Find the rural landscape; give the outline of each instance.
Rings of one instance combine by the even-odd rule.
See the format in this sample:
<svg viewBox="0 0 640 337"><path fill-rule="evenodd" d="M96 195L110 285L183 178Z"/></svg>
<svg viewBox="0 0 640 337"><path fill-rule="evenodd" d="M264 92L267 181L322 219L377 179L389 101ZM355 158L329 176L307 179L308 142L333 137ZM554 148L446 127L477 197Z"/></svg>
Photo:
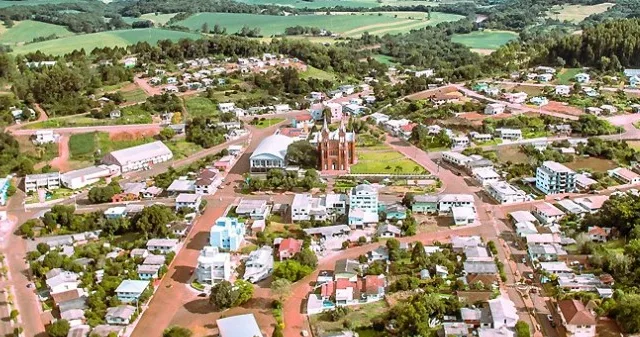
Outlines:
<svg viewBox="0 0 640 337"><path fill-rule="evenodd" d="M640 1L631 0L0 0L0 334L7 337L562 337L633 336L640 333L640 87Z"/></svg>

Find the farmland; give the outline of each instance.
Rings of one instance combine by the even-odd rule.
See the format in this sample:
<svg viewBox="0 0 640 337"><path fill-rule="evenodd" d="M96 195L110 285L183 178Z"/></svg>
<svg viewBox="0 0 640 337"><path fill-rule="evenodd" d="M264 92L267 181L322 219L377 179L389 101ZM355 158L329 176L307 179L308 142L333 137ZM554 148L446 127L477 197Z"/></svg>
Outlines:
<svg viewBox="0 0 640 337"><path fill-rule="evenodd" d="M373 8L383 6L411 6L415 5L415 1L393 0L383 0L379 1L375 0L317 0L310 2L311 1L293 0L240 0L240 2L257 5L266 4L272 4L292 7L297 8L316 8L342 6L347 7ZM452 0L436 1L429 0L425 1L421 1L420 4L425 5L432 5L436 6L442 3L449 3L460 2L456 0Z"/></svg>
<svg viewBox="0 0 640 337"><path fill-rule="evenodd" d="M452 37L452 41L459 43L474 49L485 49L494 50L510 41L519 38L516 33L508 31L492 31L486 30L484 31L477 31L467 34L457 34Z"/></svg>
<svg viewBox="0 0 640 337"><path fill-rule="evenodd" d="M459 20L463 16L435 12L431 14L431 20L426 20L426 13L381 13L360 13L353 15L343 13L339 15L323 15L319 14L292 16L276 16L249 14L223 13L199 13L177 23L193 30L199 30L205 22L211 27L216 24L226 28L229 33L239 32L246 24L251 28L260 27L260 34L264 36L278 35L284 33L285 28L299 25L316 27L326 29L344 36L354 37L360 35L366 31L372 34L400 33L442 22Z"/></svg>
<svg viewBox="0 0 640 337"><path fill-rule="evenodd" d="M122 46L134 44L138 42L145 41L151 43L155 43L160 40L167 39L176 41L182 38L187 38L196 39L201 38L199 34L175 31L149 28L151 29L138 29L122 30L81 35L76 35L54 40L34 43L13 48L13 54L24 54L40 50L42 52L56 55L60 55L84 48L85 52L89 52L95 48Z"/></svg>
<svg viewBox="0 0 640 337"><path fill-rule="evenodd" d="M123 17L124 21L130 24L137 21L142 21L149 20L153 22L157 25L164 25L176 14L163 14L147 13L149 14L144 14L137 18L129 17Z"/></svg>
<svg viewBox="0 0 640 337"><path fill-rule="evenodd" d="M604 12L614 5L613 3L601 3L603 4L591 5L569 5L555 6L547 13L547 17L555 19L562 21L569 21L574 23L578 23L582 21L591 15L600 13Z"/></svg>
<svg viewBox="0 0 640 337"><path fill-rule="evenodd" d="M68 3L73 3L88 2L90 1L76 0L31 0L19 1L19 4L15 1L9 0L0 0L0 8L4 8L6 7L18 5L25 6L29 6L49 4Z"/></svg>
<svg viewBox="0 0 640 337"><path fill-rule="evenodd" d="M34 38L50 36L54 34L59 37L73 36L74 34L66 28L62 26L30 20L16 22L12 28L4 30L0 35L0 43L10 45L31 42Z"/></svg>

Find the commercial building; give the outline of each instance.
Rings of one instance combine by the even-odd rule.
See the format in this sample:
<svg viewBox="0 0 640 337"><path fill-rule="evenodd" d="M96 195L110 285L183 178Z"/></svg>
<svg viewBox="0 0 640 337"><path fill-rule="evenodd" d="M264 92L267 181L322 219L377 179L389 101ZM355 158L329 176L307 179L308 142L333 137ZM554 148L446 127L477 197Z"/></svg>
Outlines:
<svg viewBox="0 0 640 337"><path fill-rule="evenodd" d="M61 184L65 187L72 189L79 189L92 184L96 183L102 179L106 179L121 175L121 168L116 165L100 165L98 166L92 166L85 168L71 171L61 174L60 177Z"/></svg>
<svg viewBox="0 0 640 337"><path fill-rule="evenodd" d="M150 143L115 151L114 151L102 158L102 163L116 165L120 167L122 173L146 169L155 164L165 162L171 160L173 156L172 152L165 144L160 141Z"/></svg>
<svg viewBox="0 0 640 337"><path fill-rule="evenodd" d="M211 246L227 250L234 251L238 250L244 241L245 230L245 224L239 221L237 218L222 217L217 219L210 231L210 238L209 242Z"/></svg>
<svg viewBox="0 0 640 337"><path fill-rule="evenodd" d="M504 181L496 181L488 183L485 187L485 190L490 196L501 204L508 204L513 203L524 202L528 200L527 196L525 192Z"/></svg>
<svg viewBox="0 0 640 337"><path fill-rule="evenodd" d="M272 135L262 140L262 141L250 156L250 172L266 172L271 169L278 168L283 170L286 166L286 161L285 159L288 147L288 146L295 141L291 138L281 135Z"/></svg>
<svg viewBox="0 0 640 337"><path fill-rule="evenodd" d="M485 187L492 183L498 182L502 177L492 168L477 168L472 170L472 175L476 181Z"/></svg>
<svg viewBox="0 0 640 337"><path fill-rule="evenodd" d="M571 169L559 163L551 161L545 161L536 171L536 187L545 194L569 193L576 190L576 173Z"/></svg>
<svg viewBox="0 0 640 337"><path fill-rule="evenodd" d="M197 260L196 277L199 283L211 285L225 280L228 281L231 277L231 258L229 253L220 252L218 247L205 246L201 251Z"/></svg>
<svg viewBox="0 0 640 337"><path fill-rule="evenodd" d="M24 189L27 193L35 191L42 188L50 190L56 189L60 187L60 172L52 172L50 173L36 174L26 175L24 179Z"/></svg>
<svg viewBox="0 0 640 337"><path fill-rule="evenodd" d="M350 209L361 209L366 211L373 212L377 213L379 208L378 199L378 193L376 189L372 186L367 184L360 184L350 190L349 197Z"/></svg>

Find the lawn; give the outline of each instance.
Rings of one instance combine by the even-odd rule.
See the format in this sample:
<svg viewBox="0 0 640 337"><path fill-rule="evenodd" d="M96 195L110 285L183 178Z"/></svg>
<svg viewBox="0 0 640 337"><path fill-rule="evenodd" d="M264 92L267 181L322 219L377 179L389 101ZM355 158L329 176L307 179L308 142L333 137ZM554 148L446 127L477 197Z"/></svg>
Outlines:
<svg viewBox="0 0 640 337"><path fill-rule="evenodd" d="M575 75L582 72L582 68L563 68L558 74L557 79L557 83L560 84L565 84L565 85L574 83L574 79Z"/></svg>
<svg viewBox="0 0 640 337"><path fill-rule="evenodd" d="M311 66L307 66L307 70L301 73L300 77L304 79L310 78L314 78L318 79L323 80L335 81L336 77L335 75L331 73Z"/></svg>
<svg viewBox="0 0 640 337"><path fill-rule="evenodd" d="M14 44L30 42L35 38L49 36L54 34L60 37L72 36L74 33L70 31L65 27L58 25L29 20L16 22L12 28L8 29L1 34L0 35L0 43L5 44Z"/></svg>
<svg viewBox="0 0 640 337"><path fill-rule="evenodd" d="M122 94L126 102L142 102L146 100L147 96L144 90L139 88L135 88L137 89L126 91L121 91Z"/></svg>
<svg viewBox="0 0 640 337"><path fill-rule="evenodd" d="M39 50L47 54L60 55L68 53L74 50L84 49L88 53L95 48L112 47L123 47L143 41L155 44L157 41L167 39L175 41L184 38L197 39L202 38L200 34L152 28L146 29L134 29L95 33L91 34L76 35L54 40L35 43L13 47L13 54L24 54L38 51Z"/></svg>
<svg viewBox="0 0 640 337"><path fill-rule="evenodd" d="M105 132L88 132L90 133L72 134L69 140L69 147L71 158L76 160L89 159L99 150L102 156L110 152L147 143L154 141L152 137L136 138L132 135L130 139L120 139L116 140L110 139L109 134Z"/></svg>
<svg viewBox="0 0 640 337"><path fill-rule="evenodd" d="M430 20L424 19L420 20L396 17L382 13L370 13L354 15L321 15L317 14L281 16L231 13L199 13L177 23L193 30L199 30L205 22L212 26L216 24L226 28L229 33L235 33L241 30L245 25L251 28L256 27L260 28L260 35L269 36L283 34L285 28L299 25L323 28L347 36L358 36L367 31L372 34L398 33L444 22L460 20L462 16L452 14L432 12ZM415 17L425 14L416 12Z"/></svg>
<svg viewBox="0 0 640 337"><path fill-rule="evenodd" d="M269 128L267 127L269 127L279 123L285 120L284 118L266 118L262 120L260 120L255 124L250 124L259 129Z"/></svg>
<svg viewBox="0 0 640 337"><path fill-rule="evenodd" d="M329 332L339 331L343 330L346 322L349 322L349 326L357 330L359 328L369 328L373 319L388 311L388 308L384 300L357 306L349 306L349 311L347 315L336 322L332 322L325 314L320 314L309 316L310 325L314 331L314 335L323 336Z"/></svg>
<svg viewBox="0 0 640 337"><path fill-rule="evenodd" d="M184 100L187 112L190 117L195 117L199 116L208 117L213 117L217 116L219 112L216 105L209 99L205 97L191 96L184 98Z"/></svg>
<svg viewBox="0 0 640 337"><path fill-rule="evenodd" d="M203 148L196 144L188 142L183 139L174 139L166 142L165 141L165 145L172 151L174 159L179 159L187 157L199 151L203 150Z"/></svg>
<svg viewBox="0 0 640 337"><path fill-rule="evenodd" d="M357 163L351 167L350 172L354 174L420 174L425 172L425 169L413 161L396 151L385 145L371 147L357 148Z"/></svg>
<svg viewBox="0 0 640 337"><path fill-rule="evenodd" d="M574 23L578 23L582 21L591 15L601 13L607 11L611 7L615 5L612 3L601 3L603 4L591 5L561 5L553 6L547 14L547 17L558 20L563 21L569 21Z"/></svg>
<svg viewBox="0 0 640 337"><path fill-rule="evenodd" d="M520 150L520 146L517 145L513 146L502 146L497 149L497 154L499 159L501 163L505 163L509 161L513 163L525 163L529 162L529 158Z"/></svg>
<svg viewBox="0 0 640 337"><path fill-rule="evenodd" d="M452 41L455 42L460 43L470 48L479 49L487 49L494 50L512 40L518 39L518 34L510 31L494 31L486 30L484 31L477 31L467 34L456 34L452 36Z"/></svg>
<svg viewBox="0 0 640 337"><path fill-rule="evenodd" d="M70 155L72 159L82 159L87 158L93 155L97 148L97 138L95 133L83 133L81 134L74 134L70 136L69 143L69 147Z"/></svg>
<svg viewBox="0 0 640 337"><path fill-rule="evenodd" d="M388 66L394 66L398 64L391 56L384 55L378 54L373 56L373 59Z"/></svg>

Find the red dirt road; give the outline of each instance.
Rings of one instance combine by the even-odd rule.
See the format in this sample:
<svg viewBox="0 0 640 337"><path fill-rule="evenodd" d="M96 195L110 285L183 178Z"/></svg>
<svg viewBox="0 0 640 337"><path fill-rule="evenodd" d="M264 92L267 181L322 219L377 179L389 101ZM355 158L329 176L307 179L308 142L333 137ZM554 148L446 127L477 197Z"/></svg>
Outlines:
<svg viewBox="0 0 640 337"><path fill-rule="evenodd" d="M58 144L58 157L54 158L50 163L51 167L58 169L58 171L63 172L69 171L69 163L68 161L70 157L69 152L69 136L62 135L59 139Z"/></svg>

